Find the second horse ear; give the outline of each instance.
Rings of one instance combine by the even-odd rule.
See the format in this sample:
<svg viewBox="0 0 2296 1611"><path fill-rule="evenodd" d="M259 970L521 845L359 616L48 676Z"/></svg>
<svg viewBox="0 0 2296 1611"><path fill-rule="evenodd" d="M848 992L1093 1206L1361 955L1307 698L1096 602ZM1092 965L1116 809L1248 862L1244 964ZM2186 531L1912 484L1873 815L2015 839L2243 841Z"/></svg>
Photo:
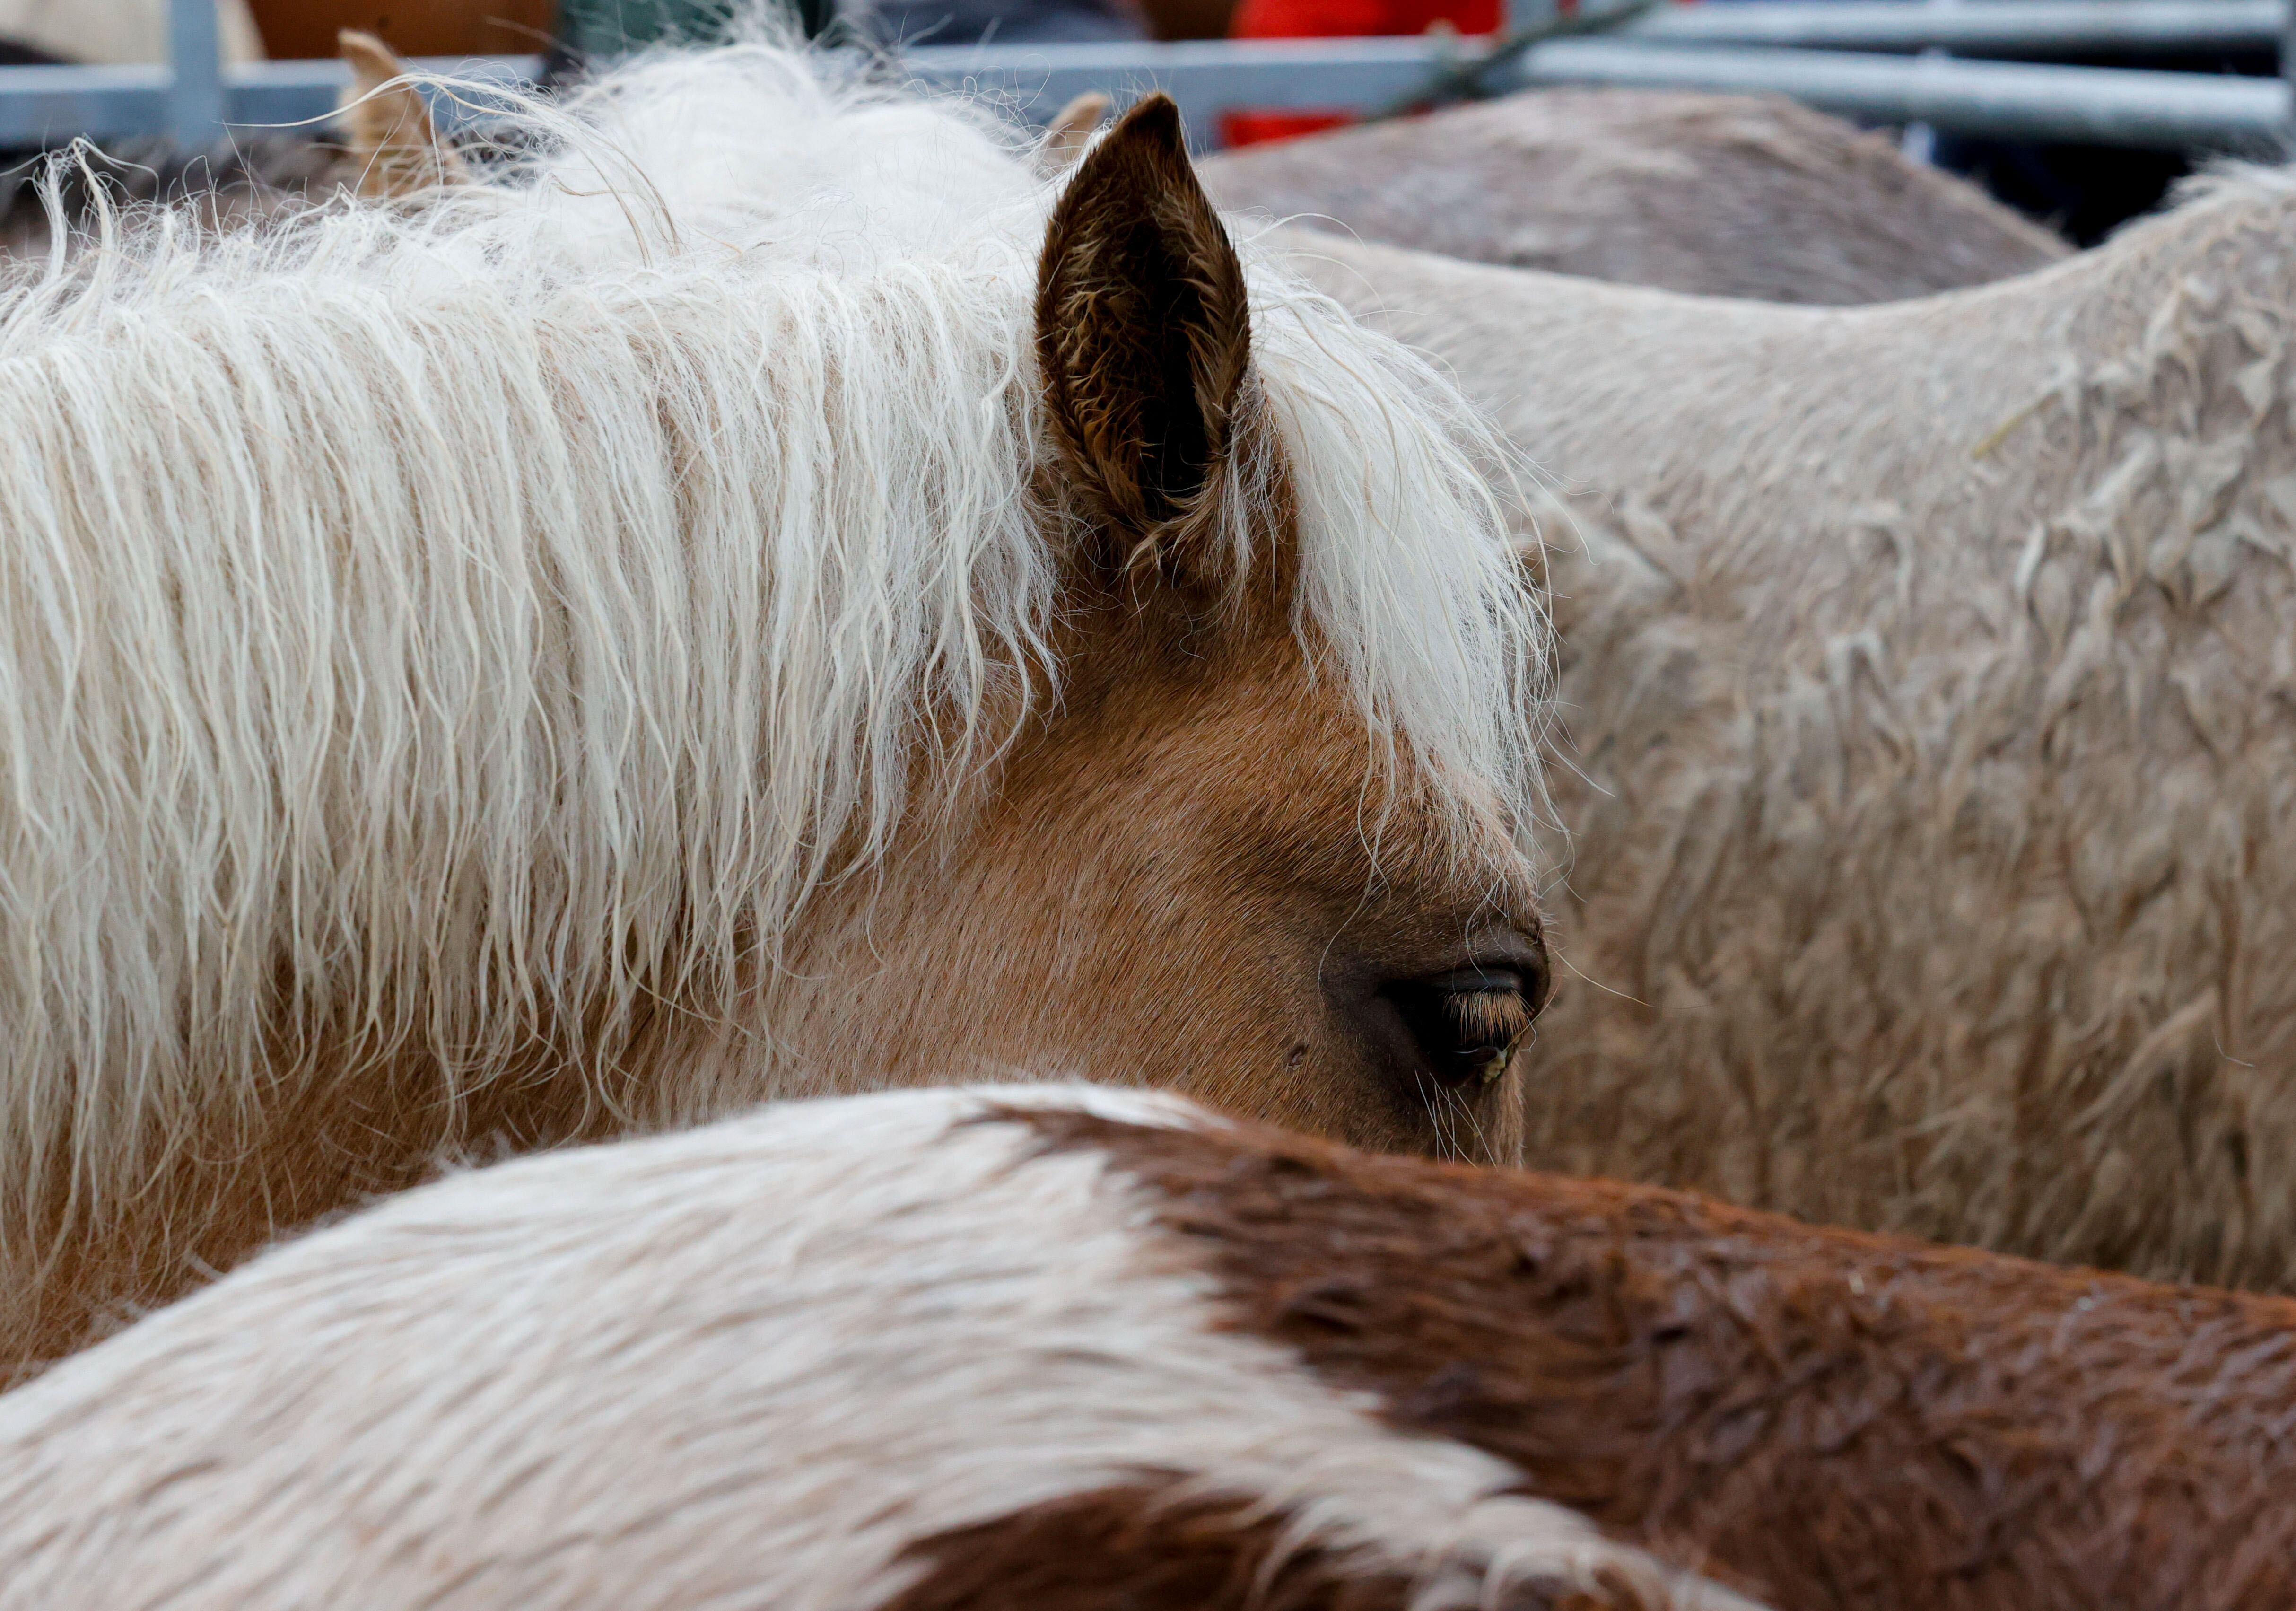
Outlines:
<svg viewBox="0 0 2296 1611"><path fill-rule="evenodd" d="M1036 160L1040 172L1048 177L1056 177L1078 160L1112 104L1108 95L1099 91L1086 91L1070 99L1052 119L1038 147Z"/></svg>
<svg viewBox="0 0 2296 1611"><path fill-rule="evenodd" d="M1188 540L1171 527L1202 510L1235 446L1239 408L1251 353L1244 274L1226 230L1189 163L1177 106L1161 94L1136 104L1083 160L1053 213L1039 266L1035 336L1051 420L1070 486L1113 540L1108 560L1122 568L1149 555L1182 564L1217 564L1215 555L1165 553L1165 539Z"/></svg>
<svg viewBox="0 0 2296 1611"><path fill-rule="evenodd" d="M346 129L346 162L357 193L373 199L402 199L471 182L463 160L439 137L422 94L408 78L409 68L373 35L345 29L339 33L339 53L352 74L338 109Z"/></svg>

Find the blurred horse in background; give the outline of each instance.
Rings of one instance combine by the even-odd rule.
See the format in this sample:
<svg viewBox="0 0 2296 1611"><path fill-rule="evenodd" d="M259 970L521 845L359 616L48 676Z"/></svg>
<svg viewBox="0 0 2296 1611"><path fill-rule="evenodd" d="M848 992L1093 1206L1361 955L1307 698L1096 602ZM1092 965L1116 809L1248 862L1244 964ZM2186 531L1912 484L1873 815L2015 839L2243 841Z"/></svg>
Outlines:
<svg viewBox="0 0 2296 1611"><path fill-rule="evenodd" d="M2068 256L2064 242L1993 201L1972 184L1905 157L1890 140L1778 97L1587 88L1529 91L1484 103L1213 155L1202 164L1204 182L1217 203L1368 239L1472 259L1699 293L1792 303L1853 304L1896 300L2003 279Z"/></svg>

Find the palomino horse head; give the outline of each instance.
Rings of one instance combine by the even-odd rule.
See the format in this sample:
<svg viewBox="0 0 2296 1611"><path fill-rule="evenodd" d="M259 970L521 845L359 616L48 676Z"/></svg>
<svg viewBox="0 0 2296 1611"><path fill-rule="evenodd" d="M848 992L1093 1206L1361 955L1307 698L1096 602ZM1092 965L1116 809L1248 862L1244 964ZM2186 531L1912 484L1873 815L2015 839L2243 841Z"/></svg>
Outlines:
<svg viewBox="0 0 2296 1611"><path fill-rule="evenodd" d="M161 1298L289 1225L422 1177L445 1151L528 1147L701 1119L767 1097L1030 1069L1173 1086L1241 1112L1373 1147L1506 1157L1517 1145L1509 1063L1546 990L1527 834L1538 785L1528 719L1546 640L1476 456L1488 440L1435 375L1294 282L1244 265L1194 180L1168 101L1139 106L1057 183L956 110L826 86L787 53L750 46L635 67L570 116L537 109L549 147L521 176L319 210L266 234L200 240L168 228L30 287L0 317L21 453L0 488L13 610L0 655L16 695L1 714L0 997L19 1031L1 1067L0 1362L70 1346L122 1300Z"/></svg>
<svg viewBox="0 0 2296 1611"><path fill-rule="evenodd" d="M838 982L767 1017L838 1085L943 1076L947 1067L1061 1066L1189 1090L1222 1105L1374 1147L1489 1154L1507 1144L1506 1056L1545 997L1546 971L1530 879L1497 789L1463 802L1406 758L1382 777L1357 703L1315 621L1301 622L1301 517L1290 452L1253 369L1250 302L1237 255L1189 170L1174 107L1161 97L1136 108L1084 161L1050 219L1040 267L1034 319L1062 551L1055 647L1062 691L949 822L936 823L852 900L829 899L795 974Z"/></svg>

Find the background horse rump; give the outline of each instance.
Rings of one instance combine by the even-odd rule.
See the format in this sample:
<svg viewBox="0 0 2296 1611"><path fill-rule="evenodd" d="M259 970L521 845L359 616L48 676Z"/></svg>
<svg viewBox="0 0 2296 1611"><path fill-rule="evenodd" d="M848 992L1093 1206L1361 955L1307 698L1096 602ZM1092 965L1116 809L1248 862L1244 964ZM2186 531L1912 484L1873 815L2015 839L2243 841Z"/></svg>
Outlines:
<svg viewBox="0 0 2296 1611"><path fill-rule="evenodd" d="M1529 91L1479 104L1214 155L1204 163L1206 184L1221 205L1453 257L1701 293L1793 303L1864 303L1915 296L2026 273L2067 256L2067 245L1963 180L1905 157L1890 140L1778 97L1587 88Z"/></svg>

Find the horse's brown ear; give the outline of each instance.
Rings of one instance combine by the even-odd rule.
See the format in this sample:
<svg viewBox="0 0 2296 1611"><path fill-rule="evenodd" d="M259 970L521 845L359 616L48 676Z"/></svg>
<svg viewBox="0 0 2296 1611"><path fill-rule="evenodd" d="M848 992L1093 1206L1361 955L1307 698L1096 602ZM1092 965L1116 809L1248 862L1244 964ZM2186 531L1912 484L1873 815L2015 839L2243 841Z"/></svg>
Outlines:
<svg viewBox="0 0 2296 1611"><path fill-rule="evenodd" d="M1157 94L1136 104L1081 162L1052 217L1040 266L1036 312L1037 349L1052 421L1071 481L1113 539L1106 559L1118 566L1159 557L1187 567L1193 555L1168 551L1186 539L1175 525L1203 509L1232 442L1250 348L1244 277L1234 251L1186 155L1177 109L1168 97Z"/></svg>
<svg viewBox="0 0 2296 1611"><path fill-rule="evenodd" d="M470 182L470 173L459 155L439 137L422 93L404 78L408 67L374 36L348 29L339 31L339 52L352 73L339 108L346 127L347 159L357 194L375 199L401 199Z"/></svg>

